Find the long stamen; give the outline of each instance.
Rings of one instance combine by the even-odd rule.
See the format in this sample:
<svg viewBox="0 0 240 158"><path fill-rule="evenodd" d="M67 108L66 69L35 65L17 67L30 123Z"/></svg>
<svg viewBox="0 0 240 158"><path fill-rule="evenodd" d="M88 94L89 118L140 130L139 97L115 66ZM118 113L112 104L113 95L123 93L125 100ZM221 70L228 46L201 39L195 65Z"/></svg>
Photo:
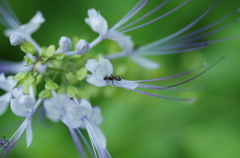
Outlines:
<svg viewBox="0 0 240 158"><path fill-rule="evenodd" d="M183 49L168 51L155 51L157 50L145 52L141 53L138 54L140 54L148 56L157 55L165 55L174 54L187 52L191 51L195 51L201 49L207 48L209 43L208 42L204 42L203 45L204 46L195 47L191 48Z"/></svg>
<svg viewBox="0 0 240 158"><path fill-rule="evenodd" d="M229 27L237 22L240 22L237 20L235 20L219 28L209 32L205 33L201 35L196 36L192 38L188 39L184 41L180 41L183 43L185 43L197 41L210 36L219 32Z"/></svg>
<svg viewBox="0 0 240 158"><path fill-rule="evenodd" d="M160 98L172 100L179 101L186 101L190 102L190 103L194 101L195 98L175 98L163 96L153 94L140 91L135 89L131 89L126 87L123 87L123 88L136 92L147 95Z"/></svg>
<svg viewBox="0 0 240 158"><path fill-rule="evenodd" d="M228 15L208 25L204 27L194 31L182 36L176 38L171 40L172 41L165 42L168 43L176 42L182 40L183 40L196 35L205 31L221 23L234 15L240 11L239 9L237 10L236 10Z"/></svg>
<svg viewBox="0 0 240 158"><path fill-rule="evenodd" d="M174 91L179 91L190 92L197 91L201 91L203 90L203 86L201 86L194 88L180 88L176 87L164 89L166 88L162 86L156 86L150 85L140 84L139 83L138 88L153 89L157 89L161 90L162 89Z"/></svg>
<svg viewBox="0 0 240 158"><path fill-rule="evenodd" d="M221 61L226 57L223 57L211 66L199 74L185 81L174 85L168 86L165 88L163 89L166 89L181 85L190 81L200 76L209 70Z"/></svg>
<svg viewBox="0 0 240 158"><path fill-rule="evenodd" d="M166 0L163 2L155 8L143 16L131 23L125 26L124 26L117 30L118 31L124 30L125 29L131 26L144 19L152 14L158 10L170 1L171 0Z"/></svg>
<svg viewBox="0 0 240 158"><path fill-rule="evenodd" d="M87 157L82 147L80 140L79 140L77 135L74 129L73 129L69 127L68 128L71 134L73 140L76 146L77 150L79 154L80 155L84 158L86 158Z"/></svg>
<svg viewBox="0 0 240 158"><path fill-rule="evenodd" d="M116 29L122 25L123 24L119 24L122 23L123 20L128 17L128 16L134 12L134 9L135 11L138 6L139 8L139 5L145 0L141 0L127 13L121 20L120 19L118 23L113 26L110 30L112 30Z"/></svg>
<svg viewBox="0 0 240 158"><path fill-rule="evenodd" d="M161 44L162 43L163 43L170 40L186 31L187 30L189 29L202 19L208 12L212 10L213 7L217 4L219 0L217 0L212 6L199 17L191 23L182 29L164 38L149 44L141 47L142 50L145 50L156 46Z"/></svg>
<svg viewBox="0 0 240 158"><path fill-rule="evenodd" d="M135 82L144 82L155 81L168 79L177 77L185 75L200 69L201 68L207 66L207 64L205 63L200 66L192 70L179 74L167 77L155 79L147 80L139 80Z"/></svg>
<svg viewBox="0 0 240 158"><path fill-rule="evenodd" d="M13 10L11 6L7 0L1 0L0 2L2 3L4 8L7 10L9 15L13 18L16 23L18 23L18 25L22 25L21 24L19 20Z"/></svg>
<svg viewBox="0 0 240 158"><path fill-rule="evenodd" d="M170 14L183 6L191 0L188 0L179 6L170 11L163 15L155 19L141 25L134 27L130 29L124 30L126 31L122 31L119 33L124 33L137 29L147 25L156 21Z"/></svg>
<svg viewBox="0 0 240 158"><path fill-rule="evenodd" d="M202 46L208 45L208 42L204 41L205 42L190 43L176 44L178 45L165 46L153 48L150 49L150 51L153 50L164 50L179 49L193 47L200 46L204 45Z"/></svg>
<svg viewBox="0 0 240 158"><path fill-rule="evenodd" d="M9 25L9 27L10 25L13 30L15 27L15 29L19 27L19 26L12 17L7 14L1 5L0 6L0 14L2 14L2 15L5 19L6 21Z"/></svg>
<svg viewBox="0 0 240 158"><path fill-rule="evenodd" d="M121 26L134 16L136 14L146 5L149 0L145 0L140 6L127 17L120 21L114 26L109 30L114 30Z"/></svg>
<svg viewBox="0 0 240 158"><path fill-rule="evenodd" d="M85 138L80 129L77 129L77 132L82 139L86 146L92 157L94 157L94 155L93 151L88 142Z"/></svg>

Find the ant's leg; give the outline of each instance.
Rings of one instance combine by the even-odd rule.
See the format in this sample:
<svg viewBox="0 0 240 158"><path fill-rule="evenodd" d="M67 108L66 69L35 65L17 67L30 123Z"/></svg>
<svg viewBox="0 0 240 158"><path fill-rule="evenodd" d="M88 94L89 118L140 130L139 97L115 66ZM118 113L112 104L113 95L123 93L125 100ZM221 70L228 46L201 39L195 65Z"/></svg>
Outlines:
<svg viewBox="0 0 240 158"><path fill-rule="evenodd" d="M115 80L112 80L112 83L115 87L116 87L116 86L113 82Z"/></svg>

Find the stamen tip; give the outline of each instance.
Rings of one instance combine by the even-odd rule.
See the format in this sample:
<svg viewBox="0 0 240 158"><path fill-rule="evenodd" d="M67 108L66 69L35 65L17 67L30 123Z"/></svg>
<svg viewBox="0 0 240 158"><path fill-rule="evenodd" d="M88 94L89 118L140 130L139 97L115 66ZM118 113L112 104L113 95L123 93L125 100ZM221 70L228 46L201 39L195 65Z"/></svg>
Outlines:
<svg viewBox="0 0 240 158"><path fill-rule="evenodd" d="M188 100L189 104L191 104L195 101L195 97L193 97Z"/></svg>

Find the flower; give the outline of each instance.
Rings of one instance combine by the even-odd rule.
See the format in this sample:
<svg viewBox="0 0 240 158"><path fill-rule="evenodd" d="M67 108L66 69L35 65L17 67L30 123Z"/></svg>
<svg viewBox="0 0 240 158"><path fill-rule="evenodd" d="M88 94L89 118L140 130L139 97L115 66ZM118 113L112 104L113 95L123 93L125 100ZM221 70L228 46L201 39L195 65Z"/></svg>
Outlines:
<svg viewBox="0 0 240 158"><path fill-rule="evenodd" d="M19 92L14 94L13 97L15 98L11 99L11 108L13 113L18 116L22 117L26 117L26 118L17 130L9 140L7 138L7 143L3 146L0 149L0 150L4 149L6 151L5 156L9 150L13 147L24 131L25 129L26 131L26 138L27 146L25 147L29 147L32 141L33 137L31 124L32 116L34 112L41 103L42 101L42 99L38 99L37 103L35 100L33 89L32 85L31 87L30 85L30 94L28 95L24 95L24 94Z"/></svg>
<svg viewBox="0 0 240 158"><path fill-rule="evenodd" d="M88 11L88 15L89 17L85 19L85 21L92 29L94 31L100 34L103 39L106 35L108 30L108 25L106 21L101 15L101 14L94 9L89 9Z"/></svg>
<svg viewBox="0 0 240 158"><path fill-rule="evenodd" d="M84 151L82 150L82 146L78 140L75 135L76 135L75 131L72 129L76 129L81 137L85 140L81 134L79 132L78 128L87 129L87 131L91 140L95 155L97 158L98 156L101 158L111 157L106 148L106 140L104 135L98 127L97 125L101 124L103 119L101 113L100 108L96 106L92 108L91 104L85 99L83 98L79 103L75 97L74 101L69 99L67 95L63 94L60 94L55 96L55 97L44 101L44 106L46 110L47 117L54 122L59 121L61 118L61 121L67 125L73 137L74 141L76 145L79 144L78 148L80 152L81 155L85 155ZM96 150L97 152L99 154L96 154Z"/></svg>
<svg viewBox="0 0 240 158"><path fill-rule="evenodd" d="M36 32L39 28L41 24L45 22L45 20L43 17L41 12L39 11L37 11L33 18L27 23L23 25L21 25L21 24L14 13L8 8L11 8L8 3L4 3L8 5L4 7L7 9L4 9L3 6L5 5L1 6L0 4L0 13L3 17L5 26L8 28L4 33L7 37L9 37L14 34L16 34L20 35L23 39L31 42L36 48L39 52L41 50L39 46L31 37L32 33Z"/></svg>
<svg viewBox="0 0 240 158"><path fill-rule="evenodd" d="M92 75L88 75L86 80L89 83L96 86L101 87L108 85L114 86L116 87L120 87L140 93L156 97L174 100L185 101L193 102L194 98L175 98L158 95L148 93L137 90L135 89L138 88L156 89L169 90L174 90L172 88L185 83L192 80L201 75L207 71L223 59L226 57L222 58L214 64L196 76L193 77L183 82L181 82L177 84L165 87L156 86L152 85L140 84L140 82L148 82L167 79L181 76L190 73L199 69L208 65L205 63L201 66L194 69L190 71L176 75L163 78L154 79L146 80L139 80L133 81L122 79L120 75L114 76L113 75L113 67L109 60L105 59L100 56L98 57L100 58L98 62L94 59L89 59L85 65L86 69L92 73Z"/></svg>

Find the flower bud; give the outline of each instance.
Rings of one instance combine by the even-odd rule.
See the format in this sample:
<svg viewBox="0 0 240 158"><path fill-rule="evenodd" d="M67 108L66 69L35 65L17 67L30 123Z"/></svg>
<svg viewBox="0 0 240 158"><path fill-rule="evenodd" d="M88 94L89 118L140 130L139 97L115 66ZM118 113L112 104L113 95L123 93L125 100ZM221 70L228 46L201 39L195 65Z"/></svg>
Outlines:
<svg viewBox="0 0 240 158"><path fill-rule="evenodd" d="M31 55L35 55L36 53L36 49L32 43L30 42L25 42L21 44L20 47L21 50L26 53L30 53Z"/></svg>
<svg viewBox="0 0 240 158"><path fill-rule="evenodd" d="M23 39L20 35L16 34L12 34L10 37L10 41L11 45L15 46L20 45L25 41Z"/></svg>
<svg viewBox="0 0 240 158"><path fill-rule="evenodd" d="M64 36L62 36L59 41L59 46L61 47L61 51L64 52L66 52L70 50L72 46L72 42L71 41L68 37Z"/></svg>
<svg viewBox="0 0 240 158"><path fill-rule="evenodd" d="M84 54L89 50L90 46L88 42L82 39L80 39L78 43L76 45L77 54L82 55Z"/></svg>

